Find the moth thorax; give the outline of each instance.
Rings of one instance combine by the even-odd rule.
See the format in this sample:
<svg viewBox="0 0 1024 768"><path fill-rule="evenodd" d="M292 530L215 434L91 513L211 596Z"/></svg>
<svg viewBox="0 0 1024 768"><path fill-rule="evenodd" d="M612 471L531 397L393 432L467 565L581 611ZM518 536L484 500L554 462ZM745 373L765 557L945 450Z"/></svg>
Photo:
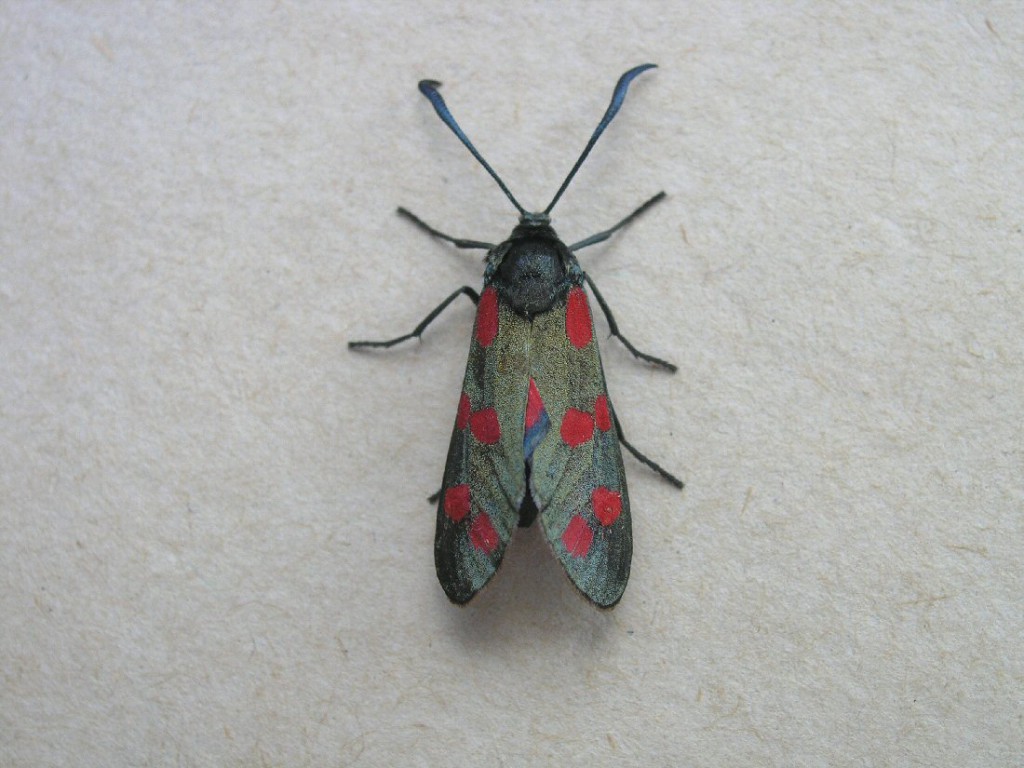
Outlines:
<svg viewBox="0 0 1024 768"><path fill-rule="evenodd" d="M570 286L567 277L566 265L559 242L544 238L527 238L514 240L498 268L493 281L498 293L514 310L529 317L549 310L556 301L564 297Z"/></svg>

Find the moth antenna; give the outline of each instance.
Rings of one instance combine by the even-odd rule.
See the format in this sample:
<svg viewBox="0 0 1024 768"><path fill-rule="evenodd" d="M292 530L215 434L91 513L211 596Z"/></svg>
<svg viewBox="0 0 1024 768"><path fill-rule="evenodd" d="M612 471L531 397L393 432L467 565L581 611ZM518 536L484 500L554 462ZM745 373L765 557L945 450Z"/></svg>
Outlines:
<svg viewBox="0 0 1024 768"><path fill-rule="evenodd" d="M493 178L504 193L521 215L525 216L527 212L515 198L502 180L474 146L453 117L437 89L442 83L432 80L421 80L418 85L420 92L430 101L439 117L452 131Z"/></svg>
<svg viewBox="0 0 1024 768"><path fill-rule="evenodd" d="M624 73L618 80L610 103L605 113L580 156L550 203L543 212L545 215L549 214L564 192L604 131L618 112L624 100L629 86L634 78L657 65L648 63L633 68Z"/></svg>

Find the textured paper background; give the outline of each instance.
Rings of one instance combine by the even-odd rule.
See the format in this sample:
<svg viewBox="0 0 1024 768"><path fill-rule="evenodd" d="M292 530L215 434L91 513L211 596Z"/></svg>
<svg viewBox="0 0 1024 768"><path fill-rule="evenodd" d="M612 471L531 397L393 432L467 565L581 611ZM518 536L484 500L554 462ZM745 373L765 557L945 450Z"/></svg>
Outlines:
<svg viewBox="0 0 1024 768"><path fill-rule="evenodd" d="M1024 16L1019 3L417 3L6 3L0 13L0 408L0 764L7 766L387 766L391 765L1000 766L1019 764L1024 742L1022 241L1024 185ZM571 241L607 226L660 188L670 199L617 239L586 251L584 260L634 342L681 365L675 377L636 364L617 343L603 344L608 381L629 437L689 484L679 494L628 458L637 550L630 586L618 610L599 614L574 595L535 529L516 537L497 581L466 611L449 607L432 573L433 510L423 500L439 483L473 316L467 301L450 308L421 342L373 356L348 353L346 340L407 332L453 287L480 282L479 259L429 240L393 215L399 203L458 236L500 240L515 222L511 207L414 89L420 77L443 79L448 103L484 154L528 207L546 203L593 129L622 70L648 60L662 66L635 83L623 110L556 211L556 226Z"/></svg>

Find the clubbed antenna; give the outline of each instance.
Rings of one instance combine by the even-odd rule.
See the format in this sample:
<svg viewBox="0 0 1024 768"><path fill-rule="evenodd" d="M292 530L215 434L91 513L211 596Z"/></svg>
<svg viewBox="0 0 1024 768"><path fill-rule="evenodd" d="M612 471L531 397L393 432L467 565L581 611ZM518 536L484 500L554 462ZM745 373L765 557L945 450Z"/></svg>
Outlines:
<svg viewBox="0 0 1024 768"><path fill-rule="evenodd" d="M610 103L605 113L580 156L552 200L543 212L546 217L556 204L604 131L618 112L624 100L631 82L639 75L648 70L657 67L653 64L644 64L633 68L624 73L618 80ZM471 142L452 115L438 90L442 83L432 80L421 80L418 85L420 91L430 101L439 117L450 129L492 177L506 196L523 217L527 217L527 212L515 198L502 180Z"/></svg>
<svg viewBox="0 0 1024 768"><path fill-rule="evenodd" d="M653 64L644 64L633 68L624 73L617 82L610 104L579 158L555 195L543 213L549 214L564 192L601 135L620 109L632 80L644 72L657 66ZM475 150L467 142L467 146L476 154Z"/></svg>
<svg viewBox="0 0 1024 768"><path fill-rule="evenodd" d="M525 216L527 212L515 198L502 180L477 150L451 114L437 89L442 83L431 80L421 80L418 85L420 91L431 103L438 115L494 179L504 193L520 213Z"/></svg>

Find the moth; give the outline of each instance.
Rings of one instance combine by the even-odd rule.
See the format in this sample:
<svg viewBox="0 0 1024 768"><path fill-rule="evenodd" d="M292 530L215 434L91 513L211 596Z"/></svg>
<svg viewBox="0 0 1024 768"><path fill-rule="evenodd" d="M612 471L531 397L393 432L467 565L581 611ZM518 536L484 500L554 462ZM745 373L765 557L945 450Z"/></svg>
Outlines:
<svg viewBox="0 0 1024 768"><path fill-rule="evenodd" d="M632 550L630 505L620 445L678 489L684 484L627 443L608 395L587 294L588 287L605 316L610 332L638 359L672 373L677 366L640 351L621 334L609 306L576 257L577 251L607 239L666 197L661 191L612 227L567 246L551 226L550 213L621 106L633 79L656 65L644 64L628 70L617 81L609 107L553 199L542 212L526 211L460 128L438 91L440 82L425 79L417 86L447 126L494 179L521 216L509 237L498 244L453 237L433 228L402 207L397 212L425 232L458 248L487 250L482 292L465 285L448 296L410 333L386 341L351 341L349 348L387 348L422 335L427 326L459 296L467 296L477 307L470 351L440 491L430 499L437 503L435 563L440 584L452 602L465 605L494 577L516 526L527 527L539 518L541 530L574 586L597 607L610 608L618 603L628 582Z"/></svg>

